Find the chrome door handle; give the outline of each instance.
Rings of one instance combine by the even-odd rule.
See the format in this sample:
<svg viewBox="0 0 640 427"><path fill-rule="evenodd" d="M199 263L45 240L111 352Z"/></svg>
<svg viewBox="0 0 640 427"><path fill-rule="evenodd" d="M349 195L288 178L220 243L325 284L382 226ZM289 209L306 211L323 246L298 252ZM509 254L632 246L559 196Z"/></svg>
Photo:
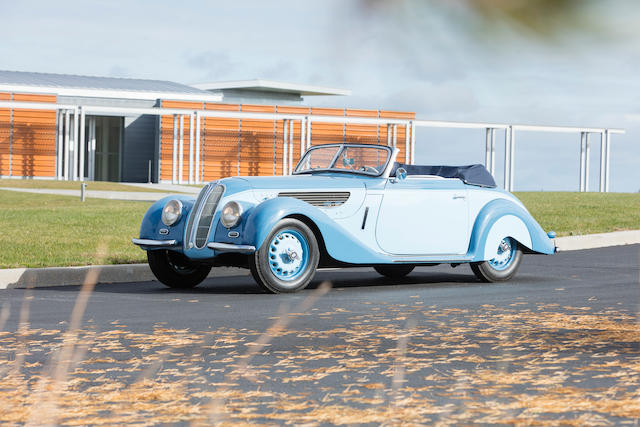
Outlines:
<svg viewBox="0 0 640 427"><path fill-rule="evenodd" d="M459 199L464 199L467 197L463 195L454 195L453 198L454 200Z"/></svg>

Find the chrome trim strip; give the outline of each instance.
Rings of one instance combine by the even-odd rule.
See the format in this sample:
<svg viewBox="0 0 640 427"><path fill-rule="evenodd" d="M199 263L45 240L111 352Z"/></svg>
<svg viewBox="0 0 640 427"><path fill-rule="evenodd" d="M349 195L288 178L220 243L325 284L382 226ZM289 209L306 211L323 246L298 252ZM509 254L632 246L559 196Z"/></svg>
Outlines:
<svg viewBox="0 0 640 427"><path fill-rule="evenodd" d="M474 258L469 258L465 256L452 256L451 258L447 259L440 257L432 256L430 257L426 256L416 255L416 258L400 258L391 260L392 263L417 263L415 264L424 263L460 263L471 262Z"/></svg>
<svg viewBox="0 0 640 427"><path fill-rule="evenodd" d="M392 148L392 151L385 170L383 172L380 176L381 177L387 179L389 178L391 170L392 170L398 154L400 150L396 148Z"/></svg>
<svg viewBox="0 0 640 427"><path fill-rule="evenodd" d="M239 245L224 243L216 242L212 242L207 244L209 248L219 252L227 252L250 253L254 253L256 250L255 246L247 245Z"/></svg>
<svg viewBox="0 0 640 427"><path fill-rule="evenodd" d="M198 197L203 194L200 205L196 206L198 202L195 204L191 212L185 233L184 249L186 250L194 248L203 249L205 245L198 247L196 243L198 229L204 209L211 194L219 185L222 189L222 192L214 209L205 240L205 244L213 225L213 221L221 201L226 193L226 186L217 181L213 181L206 186L205 186ZM187 228L191 223L191 229Z"/></svg>
<svg viewBox="0 0 640 427"><path fill-rule="evenodd" d="M216 185L217 181L213 181L203 187L190 212L184 233L184 241L183 245L185 250L189 249L189 244L195 245L195 232L200 215L203 206L203 202L208 196L213 187Z"/></svg>
<svg viewBox="0 0 640 427"><path fill-rule="evenodd" d="M141 239L133 238L132 241L133 244L141 246L166 247L172 247L177 245L177 241L175 239L171 240L159 240L145 239Z"/></svg>
<svg viewBox="0 0 640 427"><path fill-rule="evenodd" d="M194 247L198 249L202 249L205 247L212 229L214 220L220 206L220 202L224 196L226 191L226 186L223 184L215 184L211 189L203 200L202 204L197 216L194 221L193 235L193 241L189 244L193 243ZM210 199L218 187L220 187L221 191L212 209L210 219L207 225L206 221L207 230L204 236L199 237L199 233L204 215L205 209L209 203ZM202 242L202 245L198 245L199 238ZM189 245L190 249L191 245Z"/></svg>

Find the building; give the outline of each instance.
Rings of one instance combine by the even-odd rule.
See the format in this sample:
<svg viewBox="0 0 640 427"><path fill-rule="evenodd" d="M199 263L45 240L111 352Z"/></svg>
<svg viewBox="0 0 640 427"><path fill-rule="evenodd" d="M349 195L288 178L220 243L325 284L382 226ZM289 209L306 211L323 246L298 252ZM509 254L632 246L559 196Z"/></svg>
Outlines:
<svg viewBox="0 0 640 427"><path fill-rule="evenodd" d="M412 161L411 137L414 133L410 122L416 115L410 112L318 108L305 105L309 96L349 96L348 90L261 80L210 83L191 86L167 81L98 77L7 71L0 71L0 173L1 177L144 182L198 183L233 175L280 175L290 173L303 151L313 144L344 141L393 145L400 149L400 157Z"/></svg>

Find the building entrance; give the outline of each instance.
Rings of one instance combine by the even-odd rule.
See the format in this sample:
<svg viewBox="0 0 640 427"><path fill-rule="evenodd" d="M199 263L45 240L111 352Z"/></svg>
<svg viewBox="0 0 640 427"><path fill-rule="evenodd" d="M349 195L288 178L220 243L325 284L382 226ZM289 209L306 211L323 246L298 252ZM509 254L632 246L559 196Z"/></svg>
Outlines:
<svg viewBox="0 0 640 427"><path fill-rule="evenodd" d="M86 134L87 136L85 169L90 180L101 181L121 181L121 159L123 127L123 117L95 116L87 116Z"/></svg>

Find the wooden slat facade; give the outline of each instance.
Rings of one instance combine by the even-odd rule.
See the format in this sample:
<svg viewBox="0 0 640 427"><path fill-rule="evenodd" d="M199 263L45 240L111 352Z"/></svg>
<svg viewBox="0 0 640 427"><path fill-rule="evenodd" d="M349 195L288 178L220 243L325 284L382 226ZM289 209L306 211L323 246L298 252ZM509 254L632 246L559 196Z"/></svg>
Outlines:
<svg viewBox="0 0 640 427"><path fill-rule="evenodd" d="M201 159L203 162L203 180L208 181L220 178L226 176L233 176L238 175L239 162L238 161L238 144L240 140L240 131L241 121L236 119L222 119L207 117L204 120L204 126L203 155ZM232 111L240 111L241 106L236 104L218 104L208 103L204 106L206 110Z"/></svg>
<svg viewBox="0 0 640 427"><path fill-rule="evenodd" d="M49 110L14 109L0 109L0 174L4 176L45 177L55 177L56 149L56 131L57 115L55 109ZM22 102L48 102L55 103L58 98L54 95L26 94L14 93L15 94L1 93L0 100L10 100Z"/></svg>
<svg viewBox="0 0 640 427"><path fill-rule="evenodd" d="M263 176L283 175L283 139L284 135L283 120L244 120L207 117L203 119L203 135L201 157L201 175L203 181L210 181L228 176L245 175ZM296 106L250 105L205 103L204 108L210 110L317 115L381 118L396 118L411 119L416 117L414 113L389 111L319 108ZM346 142L387 145L387 126L312 122L311 145ZM173 116L162 116L160 145L161 164L160 180L170 181L172 177L173 133ZM293 165L297 163L301 154L301 127L299 121L295 121L293 132ZM189 135L188 128L189 120L185 117L184 137L183 180L188 181ZM405 126L397 126L397 147L400 151L399 159L404 162L405 150ZM170 101L162 101L162 107L172 108L201 109L201 104Z"/></svg>
<svg viewBox="0 0 640 427"><path fill-rule="evenodd" d="M162 116L161 118L160 153L161 169L160 180L172 180L173 148L173 126L174 116ZM183 180L187 181L189 172L189 143L190 121L188 116L184 117L183 134L183 155L182 162L183 170L182 176ZM202 109L204 104L200 102L168 101L162 101L161 107L168 108ZM180 163L179 154L179 144L178 143L176 157ZM177 128L179 137L180 118L178 118Z"/></svg>
<svg viewBox="0 0 640 427"><path fill-rule="evenodd" d="M10 131L10 121L11 114L10 109L4 109L0 109L0 175L4 176L8 176L10 170L9 166L10 158L10 142L11 138ZM12 98L10 93L0 93L0 100L4 101L8 101Z"/></svg>

